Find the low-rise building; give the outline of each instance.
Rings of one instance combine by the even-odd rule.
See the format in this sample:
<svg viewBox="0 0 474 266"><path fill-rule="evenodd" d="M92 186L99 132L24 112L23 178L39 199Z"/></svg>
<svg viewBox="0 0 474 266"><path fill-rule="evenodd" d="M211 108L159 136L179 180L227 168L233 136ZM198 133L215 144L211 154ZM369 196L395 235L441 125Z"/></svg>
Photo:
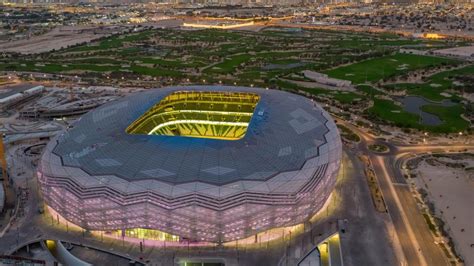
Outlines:
<svg viewBox="0 0 474 266"><path fill-rule="evenodd" d="M21 85L13 86L5 88L5 92L0 93L0 110L6 111L13 106L30 99L41 94L44 90L44 86L36 86L29 84Z"/></svg>
<svg viewBox="0 0 474 266"><path fill-rule="evenodd" d="M326 74L321 73L308 70L304 70L306 71L303 71L303 75L307 78L319 83L330 86L341 87L348 87L352 86L351 81L332 78L331 78Z"/></svg>

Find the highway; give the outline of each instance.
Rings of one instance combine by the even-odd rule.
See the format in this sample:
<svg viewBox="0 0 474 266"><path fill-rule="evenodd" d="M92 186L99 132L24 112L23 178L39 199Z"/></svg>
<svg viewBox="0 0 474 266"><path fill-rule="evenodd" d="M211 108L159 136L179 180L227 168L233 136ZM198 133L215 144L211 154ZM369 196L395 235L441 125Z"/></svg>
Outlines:
<svg viewBox="0 0 474 266"><path fill-rule="evenodd" d="M357 145L358 150L367 156L371 161L390 216L397 233L406 261L402 261L400 265L449 265L448 259L440 247L435 243L435 239L430 230L413 196L402 172L403 161L414 155L437 151L453 151L470 150L474 149L474 144L454 143L450 145L436 145L432 144L420 145L398 145L378 139L355 126L338 118L339 123L349 128L359 135L361 140ZM380 144L385 145L390 148L386 153L380 153L374 152L368 149L369 144Z"/></svg>

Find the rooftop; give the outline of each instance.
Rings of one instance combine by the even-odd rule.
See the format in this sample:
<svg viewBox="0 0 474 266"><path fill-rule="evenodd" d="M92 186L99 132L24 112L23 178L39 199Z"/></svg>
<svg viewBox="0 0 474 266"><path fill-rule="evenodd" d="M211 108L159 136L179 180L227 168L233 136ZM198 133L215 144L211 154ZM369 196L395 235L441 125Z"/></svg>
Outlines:
<svg viewBox="0 0 474 266"><path fill-rule="evenodd" d="M23 93L23 92L32 88L36 86L37 85L27 84L21 84L17 85L10 85L4 86L0 88L0 99L6 98L16 94L19 93Z"/></svg>
<svg viewBox="0 0 474 266"><path fill-rule="evenodd" d="M172 87L145 91L104 105L85 115L68 131L59 136L58 143L52 151L61 157L62 164L66 166L78 167L90 175L99 176L115 175L130 181L152 179L175 184L199 181L211 184L225 184L241 180L266 180L280 173L300 170L309 158L320 157L327 160L328 150L335 139L325 139L330 128L335 128L334 123L327 124L329 115L307 98L281 91L254 88L215 86L191 86L187 87ZM249 118L246 133L231 141L224 138L191 137L181 134L129 134L126 129L155 107L162 110L159 103L171 95L181 94L184 90L190 95L206 94L231 96L240 94L253 99L255 106L254 115ZM338 134L330 134L331 138L335 138ZM151 132L147 130L140 133Z"/></svg>

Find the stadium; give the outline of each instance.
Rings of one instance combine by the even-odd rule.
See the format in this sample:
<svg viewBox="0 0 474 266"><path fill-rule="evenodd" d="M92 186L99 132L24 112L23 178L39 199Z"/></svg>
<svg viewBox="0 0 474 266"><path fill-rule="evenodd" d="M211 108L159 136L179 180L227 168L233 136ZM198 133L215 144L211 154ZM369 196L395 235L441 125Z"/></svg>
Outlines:
<svg viewBox="0 0 474 266"><path fill-rule="evenodd" d="M183 87L171 87L140 92L106 104L86 114L70 128L52 140L47 146L42 156L38 170L38 177L46 204L69 222L91 231L118 231L125 235L132 234L164 240L186 239L218 243L241 239L269 229L303 223L320 210L334 188L341 161L341 140L335 124L327 112L307 98L282 91L256 88L217 86L187 86Z"/></svg>

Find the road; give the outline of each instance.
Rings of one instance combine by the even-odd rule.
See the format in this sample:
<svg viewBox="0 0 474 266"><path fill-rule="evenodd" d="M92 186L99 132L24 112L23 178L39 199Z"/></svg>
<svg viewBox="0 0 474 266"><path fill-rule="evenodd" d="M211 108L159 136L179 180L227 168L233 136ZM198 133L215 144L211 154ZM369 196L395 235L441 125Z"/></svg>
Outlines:
<svg viewBox="0 0 474 266"><path fill-rule="evenodd" d="M349 220L350 230L342 237L344 265L397 265L396 260L400 260L399 265L447 265L447 258L435 241L412 195L401 170L404 160L413 155L440 150L453 150L474 149L474 144L454 143L450 145L397 145L378 139L359 128L338 118L339 123L351 129L360 136L361 140L352 152L346 150L344 162L346 166L342 181L336 187L335 199L338 203L328 209L313 226L309 233L293 240L287 248L291 254L304 254L305 250L310 249L318 236L334 226L335 219L345 219ZM44 221L36 210L41 198L37 193L38 189L31 162L22 154L9 149L8 156L14 159L13 171L17 184L30 189L30 199L25 207L25 216L13 225L7 234L2 237L2 242L9 245L0 245L0 253L6 253L25 241L44 237L67 240L72 242L77 241L100 248L110 249L136 259L142 256L153 261L161 261L159 265L169 265L178 251L168 251L151 247L146 248L145 254L140 253L137 247L129 244L123 245L121 241L110 240L100 241L76 232L66 231L56 226L54 221ZM388 210L388 215L377 213L370 203L370 195L363 174L363 166L354 153L362 153L367 155L371 161ZM266 252L259 251L259 258L250 252L229 251L228 257L236 259L242 263L247 260L252 265L259 260L268 262L284 253L285 247L271 246ZM379 143L389 146L389 151L385 153L378 153L368 150L368 144ZM402 256L395 255L390 245L400 242ZM395 230L386 231L385 220L391 221ZM224 254L224 251L215 251L207 254ZM395 231L398 242L393 239L392 231ZM202 255L204 251L197 251Z"/></svg>
<svg viewBox="0 0 474 266"><path fill-rule="evenodd" d="M359 151L367 155L371 161L390 216L397 233L405 258L406 265L448 265L449 263L447 258L440 246L435 243L435 239L430 230L413 196L402 172L403 161L409 157L416 154L438 151L450 151L473 150L474 144L454 143L447 145L421 144L423 145L397 145L378 139L359 128L349 123L338 118L339 123L349 128L361 137L361 141L357 145ZM371 144L382 144L389 147L389 151L385 153L373 152L367 148Z"/></svg>
<svg viewBox="0 0 474 266"><path fill-rule="evenodd" d="M144 245L145 250L142 254L137 245L114 239L92 237L77 230L65 229L63 225L58 225L55 217L48 217L41 215L37 211L41 198L38 194L38 186L33 173L34 168L29 161L19 150L18 145L13 145L8 151L8 156L15 161L12 174L15 178L17 185L28 186L30 191L28 206L29 211L1 237L0 254L10 253L18 247L33 240L41 238L64 240L126 255L136 260L143 257L157 265L173 265L173 258L186 257L193 255L201 257L206 255L210 257L217 256L224 257L235 262L227 261L227 265L276 265L287 249L290 256L284 265L293 265L309 250L317 243L332 233L337 231L337 221L341 219L348 221L348 230L341 238L341 242L345 247L343 253L344 265L352 266L361 265L396 265L396 256L393 250L393 233L387 232L386 223L389 215L378 213L371 203L370 194L364 176L364 167L353 150L346 149L343 159L344 167L335 189L332 200L325 210L321 211L315 222L311 224L311 229L304 234L295 237L286 244L270 243L257 250L241 249L237 251L232 249L222 250L196 250L161 248ZM25 172L20 179L19 172Z"/></svg>

